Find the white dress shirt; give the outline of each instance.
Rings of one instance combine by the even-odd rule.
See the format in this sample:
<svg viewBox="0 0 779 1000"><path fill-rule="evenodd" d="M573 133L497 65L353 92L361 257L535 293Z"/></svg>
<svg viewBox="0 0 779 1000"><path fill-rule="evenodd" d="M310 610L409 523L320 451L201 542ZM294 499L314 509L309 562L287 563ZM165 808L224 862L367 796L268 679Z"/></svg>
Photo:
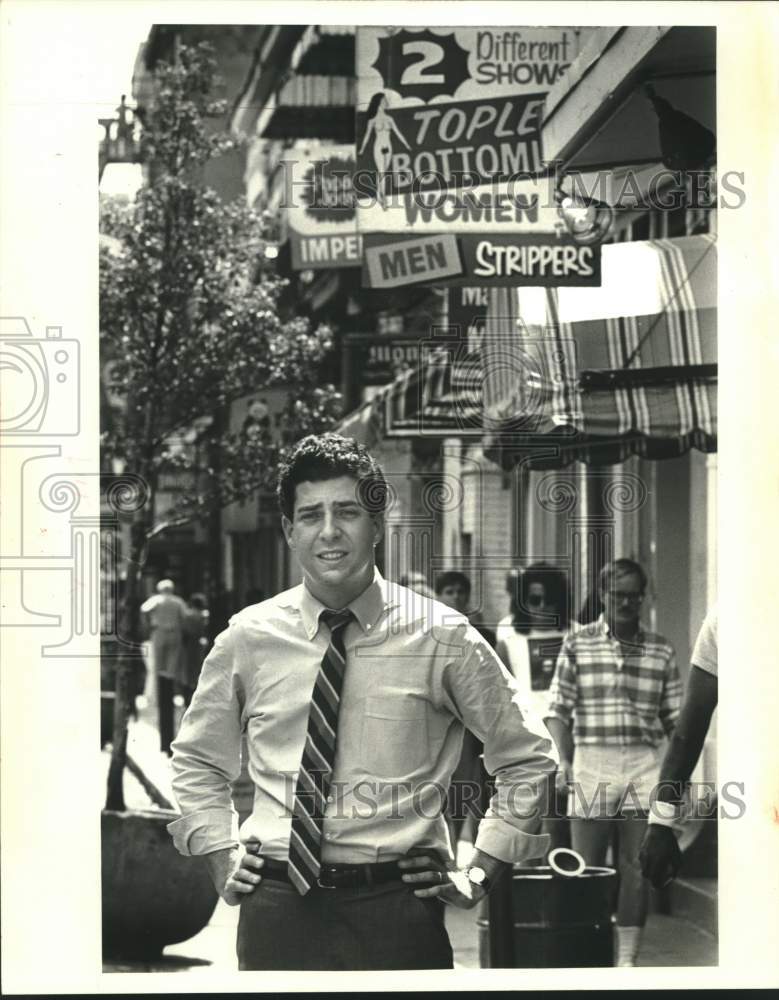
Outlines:
<svg viewBox="0 0 779 1000"><path fill-rule="evenodd" d="M523 710L517 684L483 638L462 615L437 602L385 581L377 571L371 585L349 605L356 619L345 630L346 669L341 697L330 806L325 815L322 858L325 863L359 863L394 860L416 847L431 847L451 857L447 828L440 806L459 756L466 726L484 743L485 767L496 779L496 792L478 831L476 848L510 863L544 855L549 837L536 834L542 785L556 766L556 751L543 723ZM329 640L328 628L318 620L324 607L303 584L235 614L205 660L196 692L173 746L174 793L183 816L168 827L181 854L203 854L258 838L263 856L286 861L296 778L301 760L314 681ZM241 735L247 733L249 773L255 787L253 811L239 832L229 784L239 776Z"/></svg>

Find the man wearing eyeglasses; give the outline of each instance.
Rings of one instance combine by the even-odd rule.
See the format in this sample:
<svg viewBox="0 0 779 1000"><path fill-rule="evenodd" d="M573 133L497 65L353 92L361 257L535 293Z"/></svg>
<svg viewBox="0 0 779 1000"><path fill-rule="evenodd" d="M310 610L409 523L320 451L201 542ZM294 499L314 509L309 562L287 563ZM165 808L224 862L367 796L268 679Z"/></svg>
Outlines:
<svg viewBox="0 0 779 1000"><path fill-rule="evenodd" d="M661 740L672 733L679 714L682 687L672 646L665 638L642 628L640 615L647 584L646 574L637 562L619 558L603 567L598 584L603 610L597 620L566 636L556 665L546 723L558 747L561 762L559 776L573 791L570 800L572 845L590 865L603 865L614 827L617 831L617 865L621 876L617 912L617 965L635 965L648 906L648 891L640 870L639 855L653 791L658 781Z"/></svg>

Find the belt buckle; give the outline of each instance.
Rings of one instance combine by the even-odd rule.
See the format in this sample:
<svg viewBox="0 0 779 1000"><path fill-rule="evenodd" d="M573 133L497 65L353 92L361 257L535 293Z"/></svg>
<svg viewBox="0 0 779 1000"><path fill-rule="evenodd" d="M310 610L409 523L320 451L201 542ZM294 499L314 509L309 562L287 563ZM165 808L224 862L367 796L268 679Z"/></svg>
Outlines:
<svg viewBox="0 0 779 1000"><path fill-rule="evenodd" d="M317 878L316 883L319 888L329 890L334 890L338 887L336 885L332 884L323 883L321 879L322 879L322 872L320 869L320 874Z"/></svg>

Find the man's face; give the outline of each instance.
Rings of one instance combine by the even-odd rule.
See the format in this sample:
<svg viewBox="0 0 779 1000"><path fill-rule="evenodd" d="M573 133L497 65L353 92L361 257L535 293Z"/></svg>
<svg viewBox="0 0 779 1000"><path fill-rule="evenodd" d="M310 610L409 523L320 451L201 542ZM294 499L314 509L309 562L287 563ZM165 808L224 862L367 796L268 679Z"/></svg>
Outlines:
<svg viewBox="0 0 779 1000"><path fill-rule="evenodd" d="M617 625L621 627L637 624L639 619L643 594L639 577L634 573L612 575L609 587L601 592L606 620L610 625Z"/></svg>
<svg viewBox="0 0 779 1000"><path fill-rule="evenodd" d="M447 606L465 615L468 608L469 598L469 591L460 583L453 583L444 587L438 595L438 599Z"/></svg>
<svg viewBox="0 0 779 1000"><path fill-rule="evenodd" d="M310 592L327 606L340 609L358 596L373 579L374 567L374 546L382 536L383 524L380 517L371 516L359 502L357 492L357 480L349 475L323 481L299 483L296 489L293 520L282 517L284 534L301 567Z"/></svg>

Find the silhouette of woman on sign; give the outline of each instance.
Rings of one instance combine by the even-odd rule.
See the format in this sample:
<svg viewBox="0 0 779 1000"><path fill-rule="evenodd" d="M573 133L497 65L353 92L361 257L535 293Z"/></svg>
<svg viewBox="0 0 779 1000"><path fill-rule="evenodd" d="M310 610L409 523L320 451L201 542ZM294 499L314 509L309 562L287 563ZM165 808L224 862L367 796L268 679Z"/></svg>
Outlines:
<svg viewBox="0 0 779 1000"><path fill-rule="evenodd" d="M373 157L376 170L376 191L379 202L384 208L386 181L391 177L392 139L393 133L408 151L412 149L387 111L388 101L384 92L373 94L367 110L367 124L365 134L359 152L361 156L373 134Z"/></svg>

